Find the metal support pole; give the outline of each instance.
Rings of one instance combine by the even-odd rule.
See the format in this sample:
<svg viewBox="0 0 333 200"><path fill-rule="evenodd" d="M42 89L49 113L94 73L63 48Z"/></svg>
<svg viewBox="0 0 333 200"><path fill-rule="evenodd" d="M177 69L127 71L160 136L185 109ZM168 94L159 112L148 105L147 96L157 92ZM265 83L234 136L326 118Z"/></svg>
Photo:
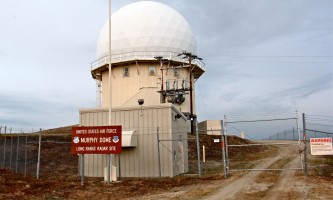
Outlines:
<svg viewBox="0 0 333 200"><path fill-rule="evenodd" d="M119 177L118 177L120 181L121 177L121 159L120 161L121 157L121 154L118 154L118 165L119 173Z"/></svg>
<svg viewBox="0 0 333 200"><path fill-rule="evenodd" d="M112 9L111 4L111 0L109 0L109 38L109 119L108 123L110 127L112 124L112 58L111 41L111 32L112 34L111 27L111 15ZM111 156L112 155L108 154L108 173L107 171L108 184L110 183L110 179L111 173L110 175L111 167L111 162L110 160L112 159L112 167L114 164L114 157L113 153L111 158ZM117 177L116 178L117 180Z"/></svg>
<svg viewBox="0 0 333 200"><path fill-rule="evenodd" d="M11 138L11 142L10 153L10 164L9 169L11 170L12 159L13 147L13 136L9 137Z"/></svg>
<svg viewBox="0 0 333 200"><path fill-rule="evenodd" d="M159 176L161 179L161 165L160 150L160 146L159 131L159 127L157 127L157 138L158 152L158 160L159 172Z"/></svg>
<svg viewBox="0 0 333 200"><path fill-rule="evenodd" d="M16 156L16 164L15 171L17 174L18 170L18 164L19 150L19 136L17 136L17 141Z"/></svg>
<svg viewBox="0 0 333 200"><path fill-rule="evenodd" d="M308 166L307 161L307 140L306 129L306 125L305 114L303 113L303 132L304 148L304 175L307 176L307 164Z"/></svg>
<svg viewBox="0 0 333 200"><path fill-rule="evenodd" d="M108 164L107 169L107 184L110 184L110 174L111 176L110 171L111 168L110 165L111 167L110 156L111 158L110 154L107 154L107 166Z"/></svg>
<svg viewBox="0 0 333 200"><path fill-rule="evenodd" d="M284 134L284 140L286 140L286 136L287 132L285 129Z"/></svg>
<svg viewBox="0 0 333 200"><path fill-rule="evenodd" d="M39 136L39 141L38 145L39 143L38 152L38 156L37 169L36 176L38 180L39 178L40 168L40 164L41 150L41 137L42 129L40 129Z"/></svg>
<svg viewBox="0 0 333 200"><path fill-rule="evenodd" d="M110 125L111 127L112 122L111 118L112 104L112 69L111 48L111 0L109 0L109 94L109 120L108 125Z"/></svg>
<svg viewBox="0 0 333 200"><path fill-rule="evenodd" d="M25 159L24 172L24 176L26 176L26 172L27 162L27 148L28 138L26 135L25 144Z"/></svg>
<svg viewBox="0 0 333 200"><path fill-rule="evenodd" d="M224 127L224 123L221 119L221 142L222 156L223 166L224 178L227 178L226 163L225 147L224 134L225 136Z"/></svg>
<svg viewBox="0 0 333 200"><path fill-rule="evenodd" d="M4 145L3 158L3 168L5 168L6 154L6 138L7 138L5 135L4 140Z"/></svg>
<svg viewBox="0 0 333 200"><path fill-rule="evenodd" d="M227 123L226 116L224 116L224 126L225 124L224 129L224 134L225 140L224 138L225 144L225 149L226 165L226 173L228 176L229 170L229 162L228 153L228 149L227 134Z"/></svg>
<svg viewBox="0 0 333 200"><path fill-rule="evenodd" d="M161 161L161 157L160 142L160 138L159 127L157 127L157 148L158 164L158 172L160 179L162 176Z"/></svg>
<svg viewBox="0 0 333 200"><path fill-rule="evenodd" d="M301 149L302 151L301 142L301 135L299 121L299 117L297 109L296 112L296 129L298 136L299 152L300 152L299 154L301 166L303 162L302 159L302 155L301 151L302 153ZM304 169L302 165L301 167L303 169ZM294 127L293 130L294 132Z"/></svg>
<svg viewBox="0 0 333 200"><path fill-rule="evenodd" d="M84 186L84 154L81 154L81 185Z"/></svg>
<svg viewBox="0 0 333 200"><path fill-rule="evenodd" d="M164 78L163 74L164 76L163 71L163 59L161 56L160 60L160 64L161 78L161 86L160 101L161 103L165 103L165 99L163 94L164 88L164 79L162 78Z"/></svg>
<svg viewBox="0 0 333 200"><path fill-rule="evenodd" d="M197 149L197 153L198 161L197 159L198 165L198 176L201 177L201 160L200 156L201 158L200 153L200 143L199 139L200 141L199 134L197 120L196 121L196 137Z"/></svg>
<svg viewBox="0 0 333 200"><path fill-rule="evenodd" d="M192 80L192 67L191 60L192 62L192 58L190 55L189 60L189 65L190 81L190 112L191 128L191 135L193 135L194 129L194 121L193 106L193 88L192 83L193 85Z"/></svg>

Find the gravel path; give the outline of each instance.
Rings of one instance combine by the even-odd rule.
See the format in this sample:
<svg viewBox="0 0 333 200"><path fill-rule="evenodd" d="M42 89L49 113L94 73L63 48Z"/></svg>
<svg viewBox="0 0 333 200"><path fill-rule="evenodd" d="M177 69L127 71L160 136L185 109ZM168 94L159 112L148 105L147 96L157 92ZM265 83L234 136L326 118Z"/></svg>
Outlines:
<svg viewBox="0 0 333 200"><path fill-rule="evenodd" d="M289 194L287 192L290 188L290 182L293 177L295 170L285 170L287 171L282 171L279 177L278 182L272 183L256 183L256 179L264 172L262 171L251 171L239 179L229 184L218 191L214 194L203 199L209 200L224 199L246 199L251 197L251 193L254 193L260 190L262 194L261 199L289 199L285 197ZM285 168L295 168L300 167L300 158L295 156L298 147L294 145L282 145L284 146L279 146L280 150L278 155L267 159L259 165L254 168L257 169L263 169L267 168L279 160L287 157L291 155L295 155L291 162L287 164Z"/></svg>

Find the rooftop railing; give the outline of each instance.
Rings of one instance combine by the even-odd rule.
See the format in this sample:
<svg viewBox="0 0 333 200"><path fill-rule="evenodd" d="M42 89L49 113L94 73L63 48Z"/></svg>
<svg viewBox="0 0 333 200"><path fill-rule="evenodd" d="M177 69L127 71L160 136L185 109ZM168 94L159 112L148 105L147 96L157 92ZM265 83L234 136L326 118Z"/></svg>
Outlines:
<svg viewBox="0 0 333 200"><path fill-rule="evenodd" d="M113 54L112 57L111 63L117 63L129 61L134 60L155 60L156 55L157 56L161 56L166 59L179 62L188 63L188 59L181 57L183 56L179 56L178 57L179 53L173 52L161 52L153 51L155 52L149 51L140 52L142 51L136 51L134 52L123 53L117 54ZM94 70L100 67L109 63L109 55L106 55L96 60L91 63L91 70ZM205 63L199 60L192 60L192 64L196 65L204 71L206 70L205 65Z"/></svg>

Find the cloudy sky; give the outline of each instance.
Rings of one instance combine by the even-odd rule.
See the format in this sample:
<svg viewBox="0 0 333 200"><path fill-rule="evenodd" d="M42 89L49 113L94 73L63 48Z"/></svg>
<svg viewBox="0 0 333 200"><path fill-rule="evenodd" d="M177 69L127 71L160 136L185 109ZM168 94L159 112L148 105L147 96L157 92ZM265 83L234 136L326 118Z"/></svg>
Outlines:
<svg viewBox="0 0 333 200"><path fill-rule="evenodd" d="M197 108L199 121L207 119L222 119L224 115L248 115L262 113L278 113L293 112L297 110L301 113L333 116L333 0L216 0L212 1L192 0L165 0L160 1L180 12L188 21L197 39L198 56L203 58L207 68L206 72L197 82ZM108 0L0 0L0 125L12 126L16 128L50 128L75 124L79 123L79 108L95 108L95 83L90 74L90 63L96 59L96 44L99 33L108 15ZM112 0L113 13L123 6L136 0Z"/></svg>

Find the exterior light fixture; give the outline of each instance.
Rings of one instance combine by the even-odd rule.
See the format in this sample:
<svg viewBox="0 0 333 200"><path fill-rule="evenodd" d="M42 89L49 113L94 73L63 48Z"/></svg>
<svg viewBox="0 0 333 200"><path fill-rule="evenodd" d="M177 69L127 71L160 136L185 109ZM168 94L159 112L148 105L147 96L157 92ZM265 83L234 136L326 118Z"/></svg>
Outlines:
<svg viewBox="0 0 333 200"><path fill-rule="evenodd" d="M138 103L139 105L143 105L144 103L144 99L138 99Z"/></svg>
<svg viewBox="0 0 333 200"><path fill-rule="evenodd" d="M181 116L181 115L177 113L175 116L175 119L179 119Z"/></svg>

